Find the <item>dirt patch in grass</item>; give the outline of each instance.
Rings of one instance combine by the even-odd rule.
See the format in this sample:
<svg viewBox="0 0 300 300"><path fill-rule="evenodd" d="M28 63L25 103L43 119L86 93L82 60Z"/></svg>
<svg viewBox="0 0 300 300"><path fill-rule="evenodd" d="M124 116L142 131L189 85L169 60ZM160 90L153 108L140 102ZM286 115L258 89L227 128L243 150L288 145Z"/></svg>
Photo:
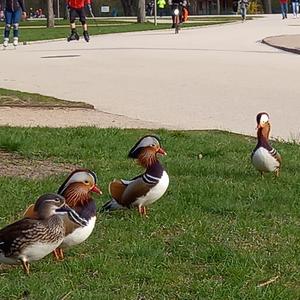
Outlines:
<svg viewBox="0 0 300 300"><path fill-rule="evenodd" d="M56 163L50 160L34 160L25 158L17 154L8 152L0 149L0 176L19 177L27 179L41 179L47 177L51 175L55 175L61 173L70 172L77 168L75 165L62 163Z"/></svg>

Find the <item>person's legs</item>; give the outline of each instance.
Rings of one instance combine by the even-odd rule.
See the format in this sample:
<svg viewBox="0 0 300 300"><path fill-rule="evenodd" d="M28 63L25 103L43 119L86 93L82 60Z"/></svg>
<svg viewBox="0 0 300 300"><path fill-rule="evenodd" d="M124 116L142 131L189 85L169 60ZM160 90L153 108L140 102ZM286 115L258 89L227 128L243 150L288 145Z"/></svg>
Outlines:
<svg viewBox="0 0 300 300"><path fill-rule="evenodd" d="M70 8L70 26L71 30L76 29L75 20L76 20L77 12L76 14L76 9L72 8Z"/></svg>
<svg viewBox="0 0 300 300"><path fill-rule="evenodd" d="M69 37L68 36L68 41L77 40L79 40L79 36L77 32L76 31L76 27L75 22L77 15L77 10L73 8L70 8L70 25L71 33Z"/></svg>
<svg viewBox="0 0 300 300"><path fill-rule="evenodd" d="M175 28L175 16L174 11L176 7L177 6L173 5L171 6L171 10L172 24L172 28Z"/></svg>
<svg viewBox="0 0 300 300"><path fill-rule="evenodd" d="M12 16L13 12L12 12L5 10L5 22L4 35L4 39L3 43L4 47L8 46L10 32L12 21Z"/></svg>
<svg viewBox="0 0 300 300"><path fill-rule="evenodd" d="M285 12L285 18L287 18L288 8L288 4L286 3L284 4Z"/></svg>
<svg viewBox="0 0 300 300"><path fill-rule="evenodd" d="M287 14L286 8L287 4L285 3L280 3L282 18L283 19L285 19Z"/></svg>
<svg viewBox="0 0 300 300"><path fill-rule="evenodd" d="M295 2L296 6L296 16L298 19L299 9L299 2Z"/></svg>
<svg viewBox="0 0 300 300"><path fill-rule="evenodd" d="M80 19L80 21L82 25L83 31L83 35L86 42L90 42L89 41L88 27L86 21L86 17L84 7L78 10L78 14Z"/></svg>
<svg viewBox="0 0 300 300"><path fill-rule="evenodd" d="M283 19L285 18L284 9L284 4L282 3L280 3L281 12L282 16L282 20Z"/></svg>
<svg viewBox="0 0 300 300"><path fill-rule="evenodd" d="M86 31L87 31L86 15L85 14L84 8L80 9L78 11L79 18L82 25L83 30Z"/></svg>
<svg viewBox="0 0 300 300"><path fill-rule="evenodd" d="M13 38L14 36L13 42L14 46L16 46L18 45L19 29L19 24L21 17L22 13L21 9L16 10L18 11L13 12L12 18L13 30Z"/></svg>
<svg viewBox="0 0 300 300"><path fill-rule="evenodd" d="M292 2L292 11L294 18L295 16L295 2Z"/></svg>
<svg viewBox="0 0 300 300"><path fill-rule="evenodd" d="M247 9L245 6L243 9L243 19L245 22L246 19Z"/></svg>
<svg viewBox="0 0 300 300"><path fill-rule="evenodd" d="M245 16L244 12L244 8L242 6L240 9L240 13L243 20L244 20Z"/></svg>
<svg viewBox="0 0 300 300"><path fill-rule="evenodd" d="M172 28L175 28L175 16L176 15L172 14Z"/></svg>

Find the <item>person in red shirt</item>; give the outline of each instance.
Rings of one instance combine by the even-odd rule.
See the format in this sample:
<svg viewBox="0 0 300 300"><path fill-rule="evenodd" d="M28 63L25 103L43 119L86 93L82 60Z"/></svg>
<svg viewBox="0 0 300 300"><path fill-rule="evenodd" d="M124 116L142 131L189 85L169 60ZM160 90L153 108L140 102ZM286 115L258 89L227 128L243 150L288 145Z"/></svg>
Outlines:
<svg viewBox="0 0 300 300"><path fill-rule="evenodd" d="M86 42L89 42L90 38L89 39L88 29L86 21L85 6L87 5L90 12L91 10L91 0L67 0L67 4L69 9L70 17L70 21L71 33L69 37L68 36L68 41L77 40L79 40L79 36L76 30L76 26L75 23L76 17L79 17L79 19L82 25L83 29L83 35Z"/></svg>
<svg viewBox="0 0 300 300"><path fill-rule="evenodd" d="M287 18L288 4L288 0L279 0L281 9L282 16L282 20L283 19Z"/></svg>

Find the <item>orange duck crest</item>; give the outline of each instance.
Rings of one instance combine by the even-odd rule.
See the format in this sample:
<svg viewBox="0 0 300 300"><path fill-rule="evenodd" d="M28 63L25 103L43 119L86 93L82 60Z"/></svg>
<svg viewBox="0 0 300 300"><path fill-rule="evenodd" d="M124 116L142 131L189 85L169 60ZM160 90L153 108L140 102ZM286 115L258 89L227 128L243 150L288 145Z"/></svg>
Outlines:
<svg viewBox="0 0 300 300"><path fill-rule="evenodd" d="M146 168L146 169L150 167L158 160L157 158L155 149L149 147L142 149L138 157L138 162L142 167Z"/></svg>
<svg viewBox="0 0 300 300"><path fill-rule="evenodd" d="M62 194L65 198L66 199L66 203L71 207L79 206L83 206L89 202L92 198L91 199L91 194L90 192L84 184L80 183L72 183L66 188Z"/></svg>

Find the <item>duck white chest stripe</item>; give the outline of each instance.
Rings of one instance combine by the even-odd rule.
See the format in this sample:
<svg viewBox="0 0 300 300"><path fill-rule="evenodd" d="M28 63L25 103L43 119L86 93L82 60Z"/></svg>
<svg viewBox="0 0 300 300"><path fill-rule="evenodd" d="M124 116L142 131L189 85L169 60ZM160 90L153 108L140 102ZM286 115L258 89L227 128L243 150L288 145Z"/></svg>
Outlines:
<svg viewBox="0 0 300 300"><path fill-rule="evenodd" d="M272 172L279 168L280 164L276 158L272 155L276 155L277 151L274 149L270 152L266 149L263 147L259 147L253 154L252 158L252 162L256 169L260 171L267 172ZM273 150L275 150L275 154L272 154Z"/></svg>
<svg viewBox="0 0 300 300"><path fill-rule="evenodd" d="M145 175L149 178L150 178L157 181L158 180L161 178L156 177L146 173Z"/></svg>
<svg viewBox="0 0 300 300"><path fill-rule="evenodd" d="M165 170L162 176L156 185L151 188L147 194L143 196L138 198L133 204L133 206L141 206L139 205L145 206L149 205L157 200L161 197L163 196L167 189L169 184L169 177Z"/></svg>
<svg viewBox="0 0 300 300"><path fill-rule="evenodd" d="M80 227L74 230L73 232L66 236L65 237L61 245L59 246L62 248L67 248L71 246L79 244L86 240L89 237L93 230L95 225L96 220L96 216L91 218L90 219L87 225L83 227Z"/></svg>
<svg viewBox="0 0 300 300"><path fill-rule="evenodd" d="M275 156L277 152L276 149L272 148L272 150L268 152L273 156Z"/></svg>
<svg viewBox="0 0 300 300"><path fill-rule="evenodd" d="M146 175L145 173L142 177L144 181L145 182L149 184L155 184L159 182L160 178L155 177L150 175L146 173Z"/></svg>

